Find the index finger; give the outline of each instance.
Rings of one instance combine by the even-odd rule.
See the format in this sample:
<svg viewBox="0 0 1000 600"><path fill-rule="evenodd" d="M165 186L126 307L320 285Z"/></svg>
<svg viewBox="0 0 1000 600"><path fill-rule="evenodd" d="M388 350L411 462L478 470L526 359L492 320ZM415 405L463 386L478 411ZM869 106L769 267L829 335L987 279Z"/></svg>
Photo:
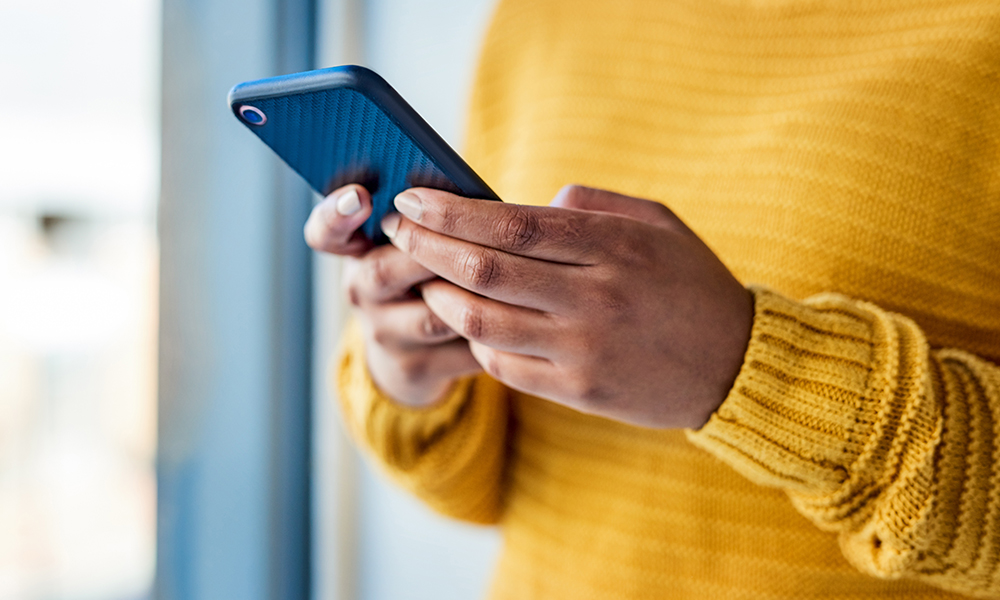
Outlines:
<svg viewBox="0 0 1000 600"><path fill-rule="evenodd" d="M554 262L578 265L592 265L602 253L601 245L595 242L606 234L608 220L598 213L551 207L529 206L466 198L442 191L425 188L412 188L397 195L394 201L396 209L411 220L428 229L448 236L517 255Z"/></svg>

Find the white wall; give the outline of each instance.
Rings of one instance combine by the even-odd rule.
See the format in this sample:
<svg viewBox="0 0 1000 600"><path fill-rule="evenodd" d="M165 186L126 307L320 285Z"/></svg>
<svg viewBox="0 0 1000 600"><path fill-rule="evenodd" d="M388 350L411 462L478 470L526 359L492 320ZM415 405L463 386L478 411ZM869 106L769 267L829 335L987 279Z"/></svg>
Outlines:
<svg viewBox="0 0 1000 600"><path fill-rule="evenodd" d="M317 466L321 476L317 484L317 598L344 600L461 600L483 598L498 548L498 534L494 529L469 526L437 517L412 498L394 488L365 464L357 469L353 451L345 449L329 407L330 399L325 397L318 408ZM466 106L481 39L493 8L493 0L325 0L321 11L324 37L320 47L323 66L352 61L377 70L460 153ZM318 268L319 340L317 351L321 363L326 363L342 309L336 284L337 261L321 261Z"/></svg>

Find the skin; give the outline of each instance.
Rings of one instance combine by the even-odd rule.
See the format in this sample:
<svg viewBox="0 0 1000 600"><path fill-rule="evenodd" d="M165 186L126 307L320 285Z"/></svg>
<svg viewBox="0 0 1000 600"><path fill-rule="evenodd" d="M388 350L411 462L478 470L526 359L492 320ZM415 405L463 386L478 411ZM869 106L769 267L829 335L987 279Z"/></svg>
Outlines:
<svg viewBox="0 0 1000 600"><path fill-rule="evenodd" d="M313 248L351 257L344 282L364 328L369 369L378 387L402 404L428 407L442 397L456 377L484 370L506 386L585 412L639 426L658 428L701 427L726 397L743 362L753 319L752 297L703 242L668 209L659 203L578 186L568 186L545 208L467 199L431 189L415 188L397 196L396 207L407 216L389 215L382 223L393 244L373 249L355 231L370 213L370 196L356 186L362 208L350 217L338 214L334 207L341 190L316 207L306 226L306 239Z"/></svg>

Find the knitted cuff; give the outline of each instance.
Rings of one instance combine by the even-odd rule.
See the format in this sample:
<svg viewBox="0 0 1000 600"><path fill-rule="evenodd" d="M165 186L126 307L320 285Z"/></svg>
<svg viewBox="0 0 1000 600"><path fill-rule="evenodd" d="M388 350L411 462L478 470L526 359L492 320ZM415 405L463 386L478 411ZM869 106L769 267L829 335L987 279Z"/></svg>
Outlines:
<svg viewBox="0 0 1000 600"><path fill-rule="evenodd" d="M357 321L350 321L343 338L336 376L336 385L348 430L391 467L407 469L425 448L457 419L470 394L473 377L459 379L442 400L429 407L409 407L395 401L382 392L372 378L367 366L361 329Z"/></svg>
<svg viewBox="0 0 1000 600"><path fill-rule="evenodd" d="M883 312L866 310L864 305L836 295L817 296L805 303L793 301L765 289L751 288L755 298L755 318L744 364L728 397L704 427L687 433L691 442L707 450L756 483L808 493L831 493L848 478L848 470L864 452L883 407L878 391L890 381L896 346L895 328Z"/></svg>

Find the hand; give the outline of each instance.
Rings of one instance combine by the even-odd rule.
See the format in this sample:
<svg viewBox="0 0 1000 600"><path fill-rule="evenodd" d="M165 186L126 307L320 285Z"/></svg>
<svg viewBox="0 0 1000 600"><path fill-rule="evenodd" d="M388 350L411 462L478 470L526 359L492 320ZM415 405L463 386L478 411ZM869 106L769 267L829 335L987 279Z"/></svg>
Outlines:
<svg viewBox="0 0 1000 600"><path fill-rule="evenodd" d="M429 189L414 189L397 196L396 206L407 218L389 214L382 225L396 247L444 280L429 281L421 287L425 303L454 331L470 341L471 352L487 372L507 386L590 413L645 427L701 427L725 398L743 362L753 318L752 297L711 251L674 214L660 204L603 191L571 186L561 191L551 207L531 207L468 199Z"/></svg>
<svg viewBox="0 0 1000 600"><path fill-rule="evenodd" d="M348 256L344 273L344 284L351 302L356 307L365 338L366 360L373 379L382 391L398 402L412 406L425 406L444 396L455 377L481 371L466 342L429 310L425 302L412 292L413 288L435 278L434 274L392 246L372 247L371 242L357 230L371 213L371 197L361 186L347 186L336 191L315 207L305 227L305 237L309 245L316 250Z"/></svg>

